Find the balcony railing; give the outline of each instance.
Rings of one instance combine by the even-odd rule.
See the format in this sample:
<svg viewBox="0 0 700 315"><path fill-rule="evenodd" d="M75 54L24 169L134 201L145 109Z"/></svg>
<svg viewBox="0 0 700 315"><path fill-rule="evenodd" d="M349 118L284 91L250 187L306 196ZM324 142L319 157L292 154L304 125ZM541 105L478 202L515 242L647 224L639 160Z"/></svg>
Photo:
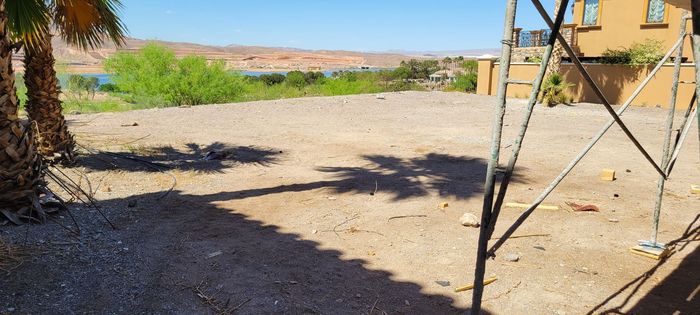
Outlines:
<svg viewBox="0 0 700 315"><path fill-rule="evenodd" d="M513 40L515 44L515 47L525 48L532 47L539 47L546 46L552 34L551 29L532 30L524 31L520 28L515 28L513 36ZM577 46L576 24L566 24L562 26L561 32L571 46Z"/></svg>

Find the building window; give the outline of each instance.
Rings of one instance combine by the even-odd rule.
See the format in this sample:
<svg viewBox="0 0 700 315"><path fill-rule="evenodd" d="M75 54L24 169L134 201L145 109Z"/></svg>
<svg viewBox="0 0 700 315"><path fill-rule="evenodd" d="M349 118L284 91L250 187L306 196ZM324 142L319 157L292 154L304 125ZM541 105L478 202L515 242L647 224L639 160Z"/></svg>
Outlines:
<svg viewBox="0 0 700 315"><path fill-rule="evenodd" d="M598 25L599 13L600 11L599 0L584 0L583 25L586 26L591 26Z"/></svg>
<svg viewBox="0 0 700 315"><path fill-rule="evenodd" d="M663 23L665 19L665 0L648 0L648 8L646 18L646 23Z"/></svg>

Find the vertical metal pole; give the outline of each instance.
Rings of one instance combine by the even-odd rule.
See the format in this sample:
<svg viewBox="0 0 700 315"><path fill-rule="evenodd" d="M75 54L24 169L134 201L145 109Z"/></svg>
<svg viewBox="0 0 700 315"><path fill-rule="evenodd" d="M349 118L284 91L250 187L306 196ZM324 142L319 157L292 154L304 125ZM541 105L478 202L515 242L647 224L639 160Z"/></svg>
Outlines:
<svg viewBox="0 0 700 315"><path fill-rule="evenodd" d="M693 56L695 67L696 94L700 96L700 4L700 0L691 0L691 10L693 29L692 36ZM700 138L700 111L698 111L698 122L699 140ZM697 98L698 103L700 107L700 97Z"/></svg>
<svg viewBox="0 0 700 315"><path fill-rule="evenodd" d="M683 54L684 40L678 48L674 64L674 69L672 86L666 123L666 128L664 138L664 142L662 150L662 162L661 166L664 171L666 170L670 159L671 144L675 114L681 65ZM657 186L657 192L652 222L652 231L649 245L653 247L665 247L657 243L658 229L664 190L666 179L664 176L660 176ZM679 38L685 38L686 32L686 13L684 9L681 20L679 34Z"/></svg>
<svg viewBox="0 0 700 315"><path fill-rule="evenodd" d="M488 235L490 240L495 228L505 196L517 162L524 138L526 134L532 113L538 97L544 77L547 72L547 68L549 64L557 38L555 34L559 33L568 5L569 0L562 0L555 16L555 23L550 37L544 53L542 59L539 72L533 83L530 97L528 101L528 105L523 119L519 133L514 142L511 156L500 185L498 193L493 209L489 227L488 226L489 234Z"/></svg>
<svg viewBox="0 0 700 315"><path fill-rule="evenodd" d="M504 117L506 105L506 98L513 42L513 34L516 14L517 0L507 0L504 30L502 42L502 50L500 62L499 85L497 93L497 98L496 111L494 117L492 134L491 155L487 169L484 187L484 196L480 231L475 269L474 284L471 313L477 315L480 313L483 293L483 284L487 254L488 243L489 239L488 232L488 227L490 223L495 186L495 171L499 161L500 150Z"/></svg>

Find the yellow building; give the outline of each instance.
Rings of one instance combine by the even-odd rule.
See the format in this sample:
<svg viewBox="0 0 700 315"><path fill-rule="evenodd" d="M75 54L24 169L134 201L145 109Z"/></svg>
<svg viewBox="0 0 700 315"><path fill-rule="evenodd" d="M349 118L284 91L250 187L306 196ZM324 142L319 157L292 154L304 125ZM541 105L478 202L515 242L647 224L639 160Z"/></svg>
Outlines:
<svg viewBox="0 0 700 315"><path fill-rule="evenodd" d="M608 49L629 48L634 42L642 42L649 38L662 41L664 53L678 40L681 23L681 18L684 10L689 10L690 0L575 0L573 6L573 21L562 25L562 33L581 60L596 60ZM610 102L619 104L625 101L651 70L652 66L634 66L587 63L586 68L599 85ZM510 74L511 79L531 81L537 74L539 67L538 63L527 62L533 57L541 56L550 35L550 30L524 30L516 28L513 35L515 45ZM673 69L673 64L665 64L633 104L645 106L668 106ZM494 57L485 56L479 59L477 94L488 95L495 95L497 89L499 64ZM570 93L574 102L599 102L598 98L587 85L572 64L564 62L560 72L568 82L573 83ZM684 48L684 63L681 70L681 81L694 82L694 64L692 64L692 50L689 37L686 37ZM694 91L694 84L681 84L679 90L678 109L686 108ZM508 89L508 97L527 98L530 93L530 86L520 85L511 85ZM688 20L687 31L691 32L692 28Z"/></svg>
<svg viewBox="0 0 700 315"><path fill-rule="evenodd" d="M617 49L621 47L628 47L635 42L642 42L649 38L660 40L664 43L664 50L669 49L678 39L680 23L684 8L679 8L681 1L647 0L575 0L572 24L576 24L575 31L576 40L575 45L581 57L599 57L607 49ZM688 39L684 51L684 57L691 58L692 52Z"/></svg>

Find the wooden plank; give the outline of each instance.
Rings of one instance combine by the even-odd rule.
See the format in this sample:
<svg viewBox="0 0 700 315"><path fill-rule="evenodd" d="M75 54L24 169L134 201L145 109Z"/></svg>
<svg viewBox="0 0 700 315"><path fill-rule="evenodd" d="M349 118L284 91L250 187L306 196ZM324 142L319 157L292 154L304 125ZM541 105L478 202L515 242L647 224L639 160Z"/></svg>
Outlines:
<svg viewBox="0 0 700 315"><path fill-rule="evenodd" d="M520 208L527 209L531 207L531 204L517 203L506 203L505 206L511 208ZM547 205L538 205L537 210L559 210L560 208L559 206Z"/></svg>

